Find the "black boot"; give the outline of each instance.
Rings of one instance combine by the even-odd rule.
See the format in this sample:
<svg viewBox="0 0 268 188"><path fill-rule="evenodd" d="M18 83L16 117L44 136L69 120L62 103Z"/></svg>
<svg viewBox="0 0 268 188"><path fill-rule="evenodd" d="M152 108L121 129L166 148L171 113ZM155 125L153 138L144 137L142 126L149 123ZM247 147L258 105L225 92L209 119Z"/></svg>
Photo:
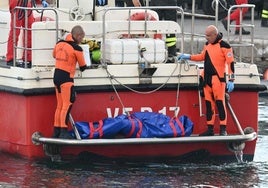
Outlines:
<svg viewBox="0 0 268 188"><path fill-rule="evenodd" d="M168 47L168 58L166 63L175 63L175 59L177 55L177 51L176 46L175 44L174 46Z"/></svg>
<svg viewBox="0 0 268 188"><path fill-rule="evenodd" d="M226 19L222 19L221 21L226 31L227 31L228 27L227 29L228 25L227 27L228 23L228 20ZM228 31L231 32L231 30ZM231 24L231 21L230 22Z"/></svg>
<svg viewBox="0 0 268 188"><path fill-rule="evenodd" d="M13 60L8 61L6 62L7 64L7 66L13 66L14 64Z"/></svg>
<svg viewBox="0 0 268 188"><path fill-rule="evenodd" d="M226 126L224 125L220 125L220 134L218 135L223 136L227 136Z"/></svg>
<svg viewBox="0 0 268 188"><path fill-rule="evenodd" d="M60 132L59 138L64 139L73 139L73 138L69 133L67 128L62 128L61 127Z"/></svg>
<svg viewBox="0 0 268 188"><path fill-rule="evenodd" d="M176 45L174 45L169 47L168 48L168 56L171 57L177 56L177 52Z"/></svg>
<svg viewBox="0 0 268 188"><path fill-rule="evenodd" d="M54 131L52 137L53 138L59 138L60 133L61 129L60 127L54 127Z"/></svg>
<svg viewBox="0 0 268 188"><path fill-rule="evenodd" d="M249 35L250 33L250 31L246 31L243 27L241 32L243 36L244 35ZM235 35L239 35L240 34L240 30L238 29L236 30L235 31Z"/></svg>
<svg viewBox="0 0 268 188"><path fill-rule="evenodd" d="M268 19L262 19L261 22L261 27L268 27Z"/></svg>
<svg viewBox="0 0 268 188"><path fill-rule="evenodd" d="M208 127L207 131L204 132L199 135L200 136L214 136L214 132L213 127L212 125L208 125Z"/></svg>

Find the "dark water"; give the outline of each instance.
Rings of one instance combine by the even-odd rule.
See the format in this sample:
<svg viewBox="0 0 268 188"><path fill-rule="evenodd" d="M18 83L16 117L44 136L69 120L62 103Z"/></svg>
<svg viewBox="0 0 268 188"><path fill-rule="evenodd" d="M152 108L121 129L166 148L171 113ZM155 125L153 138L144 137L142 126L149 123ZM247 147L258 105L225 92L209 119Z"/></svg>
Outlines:
<svg viewBox="0 0 268 188"><path fill-rule="evenodd" d="M213 187L242 188L255 187L268 188L268 158L267 154L268 148L268 98L261 98L259 104L259 133L256 154L253 162L220 164L222 163L208 164L202 164L190 163L184 164L164 161L155 163L144 162L134 163L107 161L92 162L88 161L66 161L59 163L54 163L49 160L35 161L31 161L0 153L0 188L5 187L143 187L155 187L159 188L166 187Z"/></svg>

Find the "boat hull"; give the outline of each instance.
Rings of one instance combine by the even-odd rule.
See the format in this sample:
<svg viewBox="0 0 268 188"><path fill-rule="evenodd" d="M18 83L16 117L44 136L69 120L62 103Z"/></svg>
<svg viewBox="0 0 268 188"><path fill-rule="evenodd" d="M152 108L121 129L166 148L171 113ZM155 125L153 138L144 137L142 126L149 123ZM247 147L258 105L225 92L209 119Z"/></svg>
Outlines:
<svg viewBox="0 0 268 188"><path fill-rule="evenodd" d="M35 145L32 141L32 136L36 131L41 132L44 137L51 137L53 130L54 111L56 106L56 100L53 91L53 87L46 94L28 95L2 91L0 92L1 104L1 112L2 116L1 121L0 146L2 151L21 155L30 158L39 158L45 157L42 145ZM177 91L174 89L166 89L152 93L148 95L140 94L128 91L119 91L120 101L114 91L89 91L90 89L81 88L77 87L79 92L75 103L72 109L72 116L77 121L86 121L90 122L95 121L109 117L114 117L125 112L124 108L130 112L147 111L160 112L172 117L174 116L174 110L176 106L176 97ZM156 143L114 144L106 145L98 144L86 146L71 146L65 145L60 147L62 156L75 156L87 152L99 156L111 158L173 158L187 156L190 154L199 158L199 152L206 154L205 158L216 158L220 157L227 158L231 157L235 159L234 153L228 147L228 141L218 142L201 142L190 143ZM247 127L251 127L256 131L258 126L257 118L258 102L258 92L238 92L232 92L230 101L243 129ZM193 135L197 135L206 129L205 116L200 115L200 105L204 108L204 104L200 104L198 99L198 91L194 89L181 89L178 101L178 106L180 110L178 116L183 115L187 115L194 123ZM253 160L255 149L256 139L247 143L243 152L247 160ZM240 134L238 129L228 110L228 127L227 129L229 134ZM219 131L218 120L215 125L215 129L216 135ZM242 103L240 101L247 101Z"/></svg>
<svg viewBox="0 0 268 188"><path fill-rule="evenodd" d="M207 129L206 123L204 98L200 97L198 89L200 73L203 71L202 62L195 62L173 59L175 63L167 63L165 42L152 38L157 35L174 34L182 39L180 49L184 50L184 35L183 30L177 22L165 20L156 21L150 20L128 22L129 10L116 11L116 18L109 17L109 12L117 10L104 9L101 15L103 19L94 21L67 21L57 16L56 9L50 8L55 17L54 21L33 22L31 29L32 39L32 68L22 67L23 63L15 59L13 66L7 66L6 62L0 63L0 150L29 158L42 158L48 155L77 156L87 153L97 156L112 158L138 159L151 158L183 158L190 155L196 158L235 158L233 150L237 143L239 152L243 151L247 160L253 160L256 143L256 135L246 140L237 139L230 141L232 135L243 136L243 131L249 126L254 133L258 131L258 92L266 89L260 83L260 76L256 65L252 63L236 62L235 67L235 90L230 95L230 103L233 110L228 110L227 132L229 136L216 139L219 132L219 121L217 116L215 124L215 130L216 136L207 139L197 136ZM43 142L33 137L37 132L41 133L41 138L50 138L53 132L54 113L56 108L56 100L53 82L53 78L55 66L55 60L51 54L54 47L58 40L64 38L67 31L71 31L75 25L80 25L84 28L87 39L94 39L101 44L100 48L101 56L100 62L88 63L89 68L82 72L77 68L74 77L74 83L78 95L71 112L73 119L77 121L95 122L108 117L115 117L124 113L131 113L148 111L162 113L171 117L185 115L194 123L193 132L188 141L183 138L169 138L171 142L164 139L158 142L154 142L155 138L149 138L145 143L142 138L135 138L135 143L129 143L130 139L115 138L106 144L102 143L104 139L98 139L91 144L80 145L84 142L78 140L78 145L68 144L68 140L63 144ZM123 47L117 53L113 53L113 48L109 49L108 39L116 41L117 45ZM121 37L131 33L140 36L147 36L152 39L140 38L125 39ZM147 60L146 52L150 52L149 59L155 59L151 62ZM127 19L117 20L121 15L125 15ZM181 12L183 19L183 10L178 7ZM130 60L135 56L135 61ZM161 52L156 51L162 48ZM15 66L18 62L19 67ZM198 138L196 142L192 141Z"/></svg>
<svg viewBox="0 0 268 188"><path fill-rule="evenodd" d="M139 144L131 145L123 145L101 146L89 146L85 147L82 153L81 148L79 149L76 147L64 147L60 149L62 156L74 156L74 152L76 156L87 155L89 159L99 157L100 159L127 160L147 160L170 159L174 159L192 162L211 161L229 161L235 162L237 161L236 154L230 150L228 145L226 142L216 143L206 143L198 142L200 143L166 144L147 144L143 145ZM250 152L254 147L254 151L255 149L254 143L248 142L246 147L247 149L243 151L243 161L252 161L254 157L254 153Z"/></svg>

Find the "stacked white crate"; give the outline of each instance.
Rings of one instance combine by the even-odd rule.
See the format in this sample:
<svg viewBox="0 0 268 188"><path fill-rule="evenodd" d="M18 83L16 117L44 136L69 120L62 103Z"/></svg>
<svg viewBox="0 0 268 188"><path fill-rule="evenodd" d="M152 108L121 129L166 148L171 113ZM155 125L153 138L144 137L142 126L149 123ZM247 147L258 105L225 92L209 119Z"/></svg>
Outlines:
<svg viewBox="0 0 268 188"><path fill-rule="evenodd" d="M137 63L139 60L139 55L138 42L137 40L127 39L107 39L104 44L104 48L106 49L101 51L106 53L101 55L103 56L102 57L111 63L116 64L131 63L129 64Z"/></svg>
<svg viewBox="0 0 268 188"><path fill-rule="evenodd" d="M165 44L165 41L164 41L160 39L144 38L145 39L140 38L142 39L135 39L139 41L139 47L140 49L145 48L145 50L143 53L144 60L150 63L161 63L165 61L167 52Z"/></svg>
<svg viewBox="0 0 268 188"><path fill-rule="evenodd" d="M166 48L165 43L164 41L160 39L144 38L137 38L133 39L107 39L104 44L104 50L101 50L105 52L102 56L106 61L108 61L113 64L132 64L137 63L141 61L141 57L140 50L145 47L145 51L143 53L144 60L150 63L161 63L165 61L166 57Z"/></svg>

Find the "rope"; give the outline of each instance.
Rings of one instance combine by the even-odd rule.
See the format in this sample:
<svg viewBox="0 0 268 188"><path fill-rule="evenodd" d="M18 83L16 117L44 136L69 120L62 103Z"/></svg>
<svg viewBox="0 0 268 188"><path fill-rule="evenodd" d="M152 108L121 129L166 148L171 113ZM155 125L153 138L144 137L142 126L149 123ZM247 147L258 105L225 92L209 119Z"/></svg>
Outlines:
<svg viewBox="0 0 268 188"><path fill-rule="evenodd" d="M124 109L124 112L128 115L126 116L130 116L130 113L129 112L125 110L126 109L120 96L116 89L114 84L113 84L112 80L114 77L108 72L107 67L106 65L105 68L109 78L111 78L109 80L113 88L114 92L115 92L118 99L122 107L122 109Z"/></svg>
<svg viewBox="0 0 268 188"><path fill-rule="evenodd" d="M109 74L111 73L107 70L108 77L109 77L115 80L118 84L131 91L139 94L150 94L157 91L166 85L168 81L169 81L171 77L174 73L178 66L176 63L176 66L169 77L168 77L166 81L158 87L157 88L150 91L144 91L144 92L133 89L117 80L112 74Z"/></svg>
<svg viewBox="0 0 268 188"><path fill-rule="evenodd" d="M179 110L178 105L179 93L181 74L182 64L184 64L184 70L187 71L191 68L188 67L190 67L188 61L183 60L177 61L177 58L176 61L176 65L174 69L165 82L158 87L150 91L148 91L142 92L134 89L122 83L117 79L108 71L107 66L104 66L109 79L115 93L123 109L125 110L125 108L122 100L112 80L113 80L120 85L129 90L135 93L142 94L150 94L155 92L159 90L165 86L173 75L177 68L178 68L178 64L180 64L180 71L178 77L178 82L176 95L175 112L175 117L177 117ZM128 111L125 111L125 112L128 116L130 115Z"/></svg>
<svg viewBox="0 0 268 188"><path fill-rule="evenodd" d="M0 44L5 44L9 41L7 40L8 41L5 41L1 42L0 40Z"/></svg>
<svg viewBox="0 0 268 188"><path fill-rule="evenodd" d="M176 100L175 104L174 117L177 117L178 115L179 110L178 103L179 97L180 87L181 73L181 69L182 63L180 63L180 69L178 77L177 91L176 94Z"/></svg>
<svg viewBox="0 0 268 188"><path fill-rule="evenodd" d="M228 11L227 3L226 0L218 0L219 5L226 11ZM211 4L212 9L215 10L215 1L217 0L213 0ZM225 5L223 3L224 1Z"/></svg>
<svg viewBox="0 0 268 188"><path fill-rule="evenodd" d="M187 60L180 60L180 69L178 77L178 82L176 96L176 100L174 113L174 117L177 117L179 112L179 108L180 109L178 105L179 96L180 92L180 88L181 74L182 66L183 62L185 66L184 65L184 70L187 71L189 71L190 68L189 63Z"/></svg>

